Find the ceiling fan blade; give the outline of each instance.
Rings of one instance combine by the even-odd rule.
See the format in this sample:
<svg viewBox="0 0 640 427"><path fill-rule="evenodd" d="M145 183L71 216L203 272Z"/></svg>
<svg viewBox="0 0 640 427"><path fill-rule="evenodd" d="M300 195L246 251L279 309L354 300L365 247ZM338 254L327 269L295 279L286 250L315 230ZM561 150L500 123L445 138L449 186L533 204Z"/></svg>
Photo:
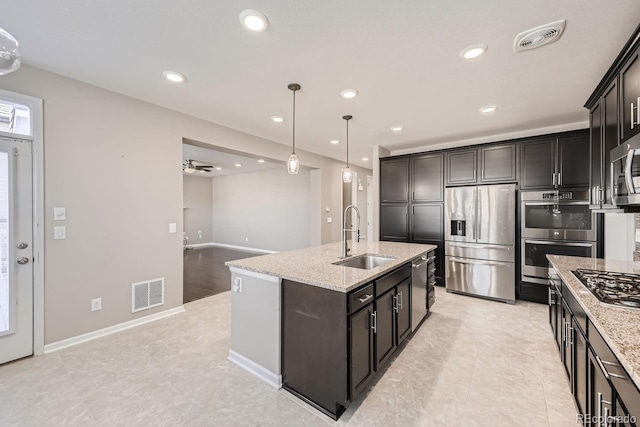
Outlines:
<svg viewBox="0 0 640 427"><path fill-rule="evenodd" d="M195 168L199 170L202 169L211 169L214 167L209 165L204 165L202 166L195 166Z"/></svg>

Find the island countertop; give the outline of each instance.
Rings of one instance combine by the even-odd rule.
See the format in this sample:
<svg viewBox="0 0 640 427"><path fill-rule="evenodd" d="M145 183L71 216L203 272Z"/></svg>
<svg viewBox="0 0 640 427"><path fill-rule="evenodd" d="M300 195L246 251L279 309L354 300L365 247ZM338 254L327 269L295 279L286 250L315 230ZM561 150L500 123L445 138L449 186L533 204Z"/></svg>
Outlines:
<svg viewBox="0 0 640 427"><path fill-rule="evenodd" d="M225 262L225 266L260 273L324 288L346 293L367 282L371 279L406 263L425 252L436 249L436 245L390 242L368 242L351 243L352 257L364 254L374 254L393 258L393 260L375 268L367 270L337 265L332 264L338 261L341 253L341 241L313 247Z"/></svg>
<svg viewBox="0 0 640 427"><path fill-rule="evenodd" d="M636 262L564 256L547 255L547 258L584 310L594 326L602 336L628 373L636 385L640 387L640 310L603 306L580 281L572 274L572 270L581 269L640 274L640 263Z"/></svg>

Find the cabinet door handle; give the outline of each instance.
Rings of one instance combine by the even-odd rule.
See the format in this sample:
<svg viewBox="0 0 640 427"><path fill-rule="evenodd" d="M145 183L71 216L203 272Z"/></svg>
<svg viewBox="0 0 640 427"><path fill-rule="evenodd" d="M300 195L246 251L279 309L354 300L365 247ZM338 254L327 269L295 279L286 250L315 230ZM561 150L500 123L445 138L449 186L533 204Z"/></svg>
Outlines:
<svg viewBox="0 0 640 427"><path fill-rule="evenodd" d="M399 312L398 303L398 297L397 295L393 295L392 297L393 299L393 304L392 302L393 307L393 310L397 313Z"/></svg>
<svg viewBox="0 0 640 427"><path fill-rule="evenodd" d="M596 362L607 380L610 380L610 375L604 366L602 362L602 361L598 355L595 355Z"/></svg>
<svg viewBox="0 0 640 427"><path fill-rule="evenodd" d="M566 323L567 327L567 345L573 345L573 334L574 328L571 327L569 322ZM569 339L569 336L571 336L571 339Z"/></svg>
<svg viewBox="0 0 640 427"><path fill-rule="evenodd" d="M558 175L557 182L558 180L558 185L562 185L562 177L560 172L558 172L557 177Z"/></svg>
<svg viewBox="0 0 640 427"><path fill-rule="evenodd" d="M377 334L377 313L378 312L374 311L370 313L372 318L371 329L373 329L374 334Z"/></svg>
<svg viewBox="0 0 640 427"><path fill-rule="evenodd" d="M399 309L403 309L403 292L398 292L399 301L398 306L399 304Z"/></svg>
<svg viewBox="0 0 640 427"><path fill-rule="evenodd" d="M552 185L555 186L556 184L556 174L554 173L552 173Z"/></svg>
<svg viewBox="0 0 640 427"><path fill-rule="evenodd" d="M367 294L364 296L359 298L359 300L361 303L365 303L366 302L370 299L374 297L373 296L372 294Z"/></svg>

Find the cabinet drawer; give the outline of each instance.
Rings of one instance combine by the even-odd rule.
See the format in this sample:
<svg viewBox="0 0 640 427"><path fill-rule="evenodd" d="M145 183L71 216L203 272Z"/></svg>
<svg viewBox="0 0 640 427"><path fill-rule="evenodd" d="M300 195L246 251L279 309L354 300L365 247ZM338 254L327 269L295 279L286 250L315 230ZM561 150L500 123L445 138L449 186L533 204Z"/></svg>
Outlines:
<svg viewBox="0 0 640 427"><path fill-rule="evenodd" d="M630 377L620 363L593 324L589 320L589 325L588 340L594 352L602 362L603 366L609 377L620 398L630 414L640 418L640 393Z"/></svg>
<svg viewBox="0 0 640 427"><path fill-rule="evenodd" d="M406 265L398 269L375 281L375 296L377 297L383 294L388 290L392 288L399 283L411 276L411 264L406 264Z"/></svg>
<svg viewBox="0 0 640 427"><path fill-rule="evenodd" d="M561 292L563 297L568 305L570 310L576 319L583 333L586 333L587 329L587 317L583 309L577 301L574 296L571 292L563 282Z"/></svg>
<svg viewBox="0 0 640 427"><path fill-rule="evenodd" d="M374 298L374 287L373 282L363 288L350 294L349 297L349 314L354 313L366 306L372 302Z"/></svg>
<svg viewBox="0 0 640 427"><path fill-rule="evenodd" d="M436 266L435 262L429 262L427 268L427 277L431 277L435 275L436 267Z"/></svg>

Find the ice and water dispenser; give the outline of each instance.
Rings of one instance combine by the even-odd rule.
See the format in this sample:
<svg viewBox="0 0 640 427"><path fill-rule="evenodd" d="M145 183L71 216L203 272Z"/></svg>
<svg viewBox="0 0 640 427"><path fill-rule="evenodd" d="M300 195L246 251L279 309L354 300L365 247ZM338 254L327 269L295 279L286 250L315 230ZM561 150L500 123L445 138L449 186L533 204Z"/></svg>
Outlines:
<svg viewBox="0 0 640 427"><path fill-rule="evenodd" d="M466 236L466 219L463 215L451 213L451 223L450 232L452 236Z"/></svg>

